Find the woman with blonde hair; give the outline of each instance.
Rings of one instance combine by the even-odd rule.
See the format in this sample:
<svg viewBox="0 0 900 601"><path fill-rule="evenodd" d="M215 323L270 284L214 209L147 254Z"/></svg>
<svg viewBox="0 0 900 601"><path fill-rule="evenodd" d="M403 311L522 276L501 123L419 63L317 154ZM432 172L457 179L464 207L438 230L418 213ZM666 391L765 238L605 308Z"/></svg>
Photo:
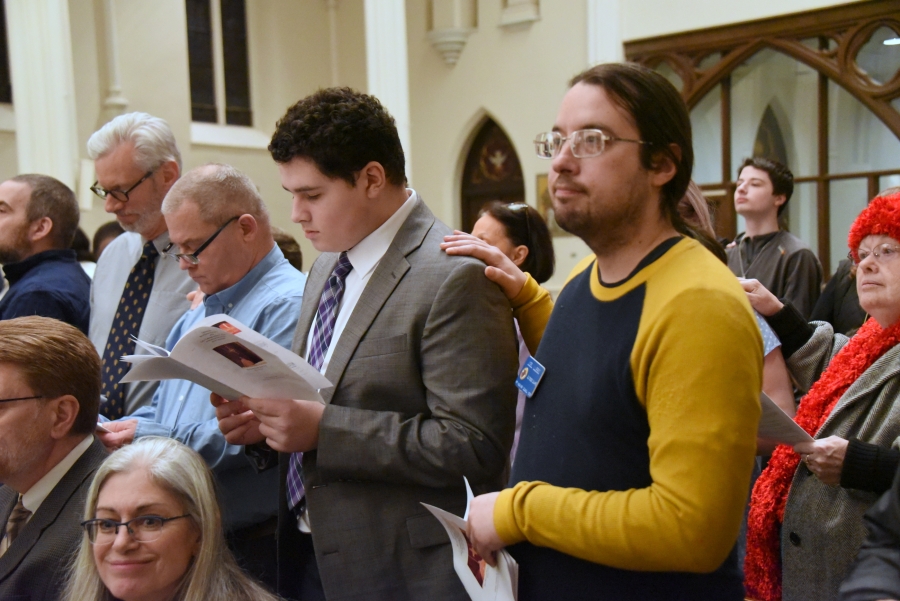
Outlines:
<svg viewBox="0 0 900 601"><path fill-rule="evenodd" d="M225 544L220 510L215 494L214 481L204 461L195 451L170 438L146 437L111 454L99 468L89 491L85 507L84 538L72 568L65 598L70 601L205 601L209 599L227 599L231 601L277 601L276 597L245 575L238 566Z"/></svg>

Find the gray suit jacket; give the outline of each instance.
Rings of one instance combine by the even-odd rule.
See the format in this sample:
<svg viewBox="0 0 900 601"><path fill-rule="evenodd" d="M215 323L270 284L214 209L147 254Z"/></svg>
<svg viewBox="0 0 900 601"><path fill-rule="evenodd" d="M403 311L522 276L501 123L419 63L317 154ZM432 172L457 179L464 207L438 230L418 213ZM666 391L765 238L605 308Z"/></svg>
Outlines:
<svg viewBox="0 0 900 601"><path fill-rule="evenodd" d="M54 601L60 598L70 559L77 550L82 538L82 530L79 524L83 519L84 501L94 473L108 454L102 445L96 438L91 445L63 477L38 509L0 560L0 598L4 601ZM17 501L18 493L4 485L0 490L0 524L5 524Z"/></svg>
<svg viewBox="0 0 900 601"><path fill-rule="evenodd" d="M352 599L414 600L469 599L454 572L448 536L439 523L419 503L424 502L463 515L466 496L462 478L466 476L477 493L500 489L514 431L516 393L517 345L508 299L484 275L484 264L471 258L447 256L438 246L449 229L419 200L372 275L338 342L325 374L335 387L322 392L327 404L320 426L318 450L304 455L303 470L311 528L320 575L328 601ZM303 355L321 293L339 255L326 252L312 265L292 350ZM290 576L293 567L284 563L291 555L279 549L279 580ZM285 528L297 528L282 495L281 522ZM282 455L282 470L286 475L287 455Z"/></svg>

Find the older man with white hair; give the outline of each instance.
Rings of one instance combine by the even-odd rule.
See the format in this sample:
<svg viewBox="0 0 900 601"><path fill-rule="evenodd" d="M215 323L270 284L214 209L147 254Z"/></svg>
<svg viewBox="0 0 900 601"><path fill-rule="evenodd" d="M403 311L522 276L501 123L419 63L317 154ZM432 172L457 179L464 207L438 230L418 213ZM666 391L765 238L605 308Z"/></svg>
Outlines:
<svg viewBox="0 0 900 601"><path fill-rule="evenodd" d="M174 260L164 258L171 244L161 207L164 197L181 174L181 157L172 132L165 120L143 113L129 113L115 118L92 135L87 144L88 155L94 161L97 180L91 189L105 201L104 209L113 215L127 232L113 241L98 262L91 290L90 338L102 358L102 380L104 400L101 404L100 413L112 419L123 417L150 403L157 385L154 381L119 384L129 365L118 361L120 356L142 351L136 348L132 337L162 346L177 319L191 307L185 296L196 287Z"/></svg>
<svg viewBox="0 0 900 601"><path fill-rule="evenodd" d="M290 265L273 239L268 212L255 186L246 175L227 165L211 164L190 171L171 188L162 207L174 247L170 253L205 294L203 304L185 314L175 325L165 345L170 351L181 337L205 317L222 313L230 316L286 348L290 348L299 313L306 277ZM99 436L112 449L147 435L172 437L198 451L210 465L220 485L229 540L237 556L251 573L265 582L274 584L275 554L274 535L278 496L278 471L257 472L247 460L242 447L228 444L219 430L209 390L185 380L167 380L160 385L150 406L141 408L126 419L105 424L112 433Z"/></svg>

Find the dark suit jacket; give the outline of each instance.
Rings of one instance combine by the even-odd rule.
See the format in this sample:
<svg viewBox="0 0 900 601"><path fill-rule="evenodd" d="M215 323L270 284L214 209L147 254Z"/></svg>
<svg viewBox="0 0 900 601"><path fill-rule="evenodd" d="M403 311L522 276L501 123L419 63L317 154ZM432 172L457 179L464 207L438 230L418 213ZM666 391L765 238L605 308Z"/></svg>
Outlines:
<svg viewBox="0 0 900 601"><path fill-rule="evenodd" d="M70 560L79 547L82 537L80 523L83 519L84 501L95 472L107 455L105 447L96 439L63 477L41 505L0 560L0 598L4 601L54 601L60 598ZM3 485L0 490L0 524L5 524L17 501L18 493Z"/></svg>
<svg viewBox="0 0 900 601"><path fill-rule="evenodd" d="M452 232L419 200L372 275L338 342L325 374L335 387L322 391L327 405L320 425L318 450L304 455L303 469L313 541L324 590L329 601L356 599L396 601L415 600L469 599L453 570L449 538L440 523L419 504L425 502L462 515L465 509L464 475L477 493L500 489L513 437L516 399L517 345L508 299L484 275L484 264L471 258L447 256L439 247L444 235ZM338 259L337 253L325 253L312 265L292 349L302 356L322 291ZM291 537L286 532L279 537L279 579L283 584L296 575L295 555L284 546ZM296 521L288 512L281 492L280 528L296 529ZM281 455L282 485L289 455Z"/></svg>

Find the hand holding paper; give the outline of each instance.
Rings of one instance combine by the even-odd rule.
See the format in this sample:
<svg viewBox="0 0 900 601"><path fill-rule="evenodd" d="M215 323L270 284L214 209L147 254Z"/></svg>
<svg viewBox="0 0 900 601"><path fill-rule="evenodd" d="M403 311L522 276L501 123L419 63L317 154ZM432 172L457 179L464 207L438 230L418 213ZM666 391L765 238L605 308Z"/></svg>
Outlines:
<svg viewBox="0 0 900 601"><path fill-rule="evenodd" d="M454 568L468 594L473 601L515 601L517 597L518 575L518 563L504 550L496 551L490 561L480 554L469 536L469 523L473 516L472 510L473 494L466 479L468 507L465 517L460 518L441 509L422 503L441 523L449 535L452 547ZM476 511L480 511L487 505L487 501L478 504ZM479 499L483 497L492 495L481 495Z"/></svg>

